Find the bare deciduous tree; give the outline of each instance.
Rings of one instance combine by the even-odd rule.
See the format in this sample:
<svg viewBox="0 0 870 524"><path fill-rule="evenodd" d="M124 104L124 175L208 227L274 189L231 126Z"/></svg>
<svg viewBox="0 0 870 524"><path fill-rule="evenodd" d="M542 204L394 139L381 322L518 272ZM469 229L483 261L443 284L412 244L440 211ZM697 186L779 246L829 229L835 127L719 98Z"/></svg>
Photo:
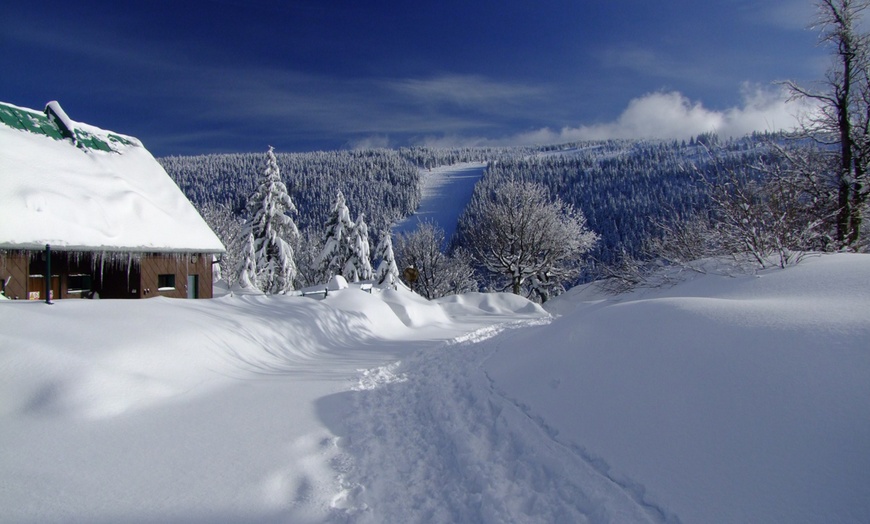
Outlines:
<svg viewBox="0 0 870 524"><path fill-rule="evenodd" d="M713 204L715 241L726 253L747 255L762 267L767 267L770 256L776 256L780 267L798 262L806 251L812 248L820 222L814 219L806 210L802 199L787 182L777 178L772 178L765 181L748 180L731 174L727 180L715 187L711 194Z"/></svg>
<svg viewBox="0 0 870 524"><path fill-rule="evenodd" d="M593 247L598 237L586 227L585 219L581 213L557 198L551 199L546 188L538 184L514 181L491 181L478 185L462 220L461 233L474 259L502 283L503 289L519 294L533 295L545 302L551 293L577 277L580 271L582 256Z"/></svg>
<svg viewBox="0 0 870 524"><path fill-rule="evenodd" d="M396 260L399 268L414 267L417 272L417 278L412 287L414 291L429 299L455 294L477 291L478 287L469 256L463 250L457 250L450 256L443 252L445 241L445 233L441 228L429 222L423 222L414 232L400 235L397 239L395 245Z"/></svg>
<svg viewBox="0 0 870 524"><path fill-rule="evenodd" d="M861 15L870 5L869 0L818 0L818 14L814 27L821 29L820 42L832 47L834 59L819 89L810 89L791 82L785 83L794 96L816 102L819 108L819 112L808 116L802 132L824 144L835 145L838 162L832 174L837 190L836 202L835 237L838 247L854 247L861 237L861 224L868 198L867 180L870 163L870 38L858 28Z"/></svg>

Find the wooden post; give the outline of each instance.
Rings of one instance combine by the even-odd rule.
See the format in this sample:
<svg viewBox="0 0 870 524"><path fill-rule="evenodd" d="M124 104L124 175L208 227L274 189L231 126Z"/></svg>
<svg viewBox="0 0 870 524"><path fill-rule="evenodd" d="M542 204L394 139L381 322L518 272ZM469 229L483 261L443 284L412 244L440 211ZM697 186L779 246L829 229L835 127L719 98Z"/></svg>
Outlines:
<svg viewBox="0 0 870 524"><path fill-rule="evenodd" d="M415 285L419 277L419 270L412 265L403 270L403 276L406 282L408 283L411 290L415 292Z"/></svg>
<svg viewBox="0 0 870 524"><path fill-rule="evenodd" d="M52 304L51 297L51 290L52 286L51 277L51 251L50 244L46 244L45 249L45 304Z"/></svg>

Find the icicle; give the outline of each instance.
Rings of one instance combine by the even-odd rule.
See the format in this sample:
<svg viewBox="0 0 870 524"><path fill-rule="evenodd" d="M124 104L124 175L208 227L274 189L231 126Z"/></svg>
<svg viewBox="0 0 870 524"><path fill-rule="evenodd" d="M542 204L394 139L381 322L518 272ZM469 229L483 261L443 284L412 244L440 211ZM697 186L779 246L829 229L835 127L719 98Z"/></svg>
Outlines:
<svg viewBox="0 0 870 524"><path fill-rule="evenodd" d="M130 276L132 267L133 259L133 254L132 252L128 252L128 258L126 274L127 284L127 288L129 291L130 287Z"/></svg>

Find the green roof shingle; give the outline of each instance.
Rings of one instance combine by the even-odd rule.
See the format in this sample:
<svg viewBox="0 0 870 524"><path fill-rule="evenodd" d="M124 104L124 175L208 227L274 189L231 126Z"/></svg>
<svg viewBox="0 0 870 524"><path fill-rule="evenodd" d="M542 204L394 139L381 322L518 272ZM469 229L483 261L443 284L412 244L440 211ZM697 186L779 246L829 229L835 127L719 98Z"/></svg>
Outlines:
<svg viewBox="0 0 870 524"><path fill-rule="evenodd" d="M64 132L53 119L42 113L18 107L0 102L0 123L15 129L49 137L56 140L64 140ZM77 129L72 130L75 138L74 143L78 148L110 152L116 151L111 144L130 146L136 144L125 138L112 133L107 136L108 141L84 130Z"/></svg>

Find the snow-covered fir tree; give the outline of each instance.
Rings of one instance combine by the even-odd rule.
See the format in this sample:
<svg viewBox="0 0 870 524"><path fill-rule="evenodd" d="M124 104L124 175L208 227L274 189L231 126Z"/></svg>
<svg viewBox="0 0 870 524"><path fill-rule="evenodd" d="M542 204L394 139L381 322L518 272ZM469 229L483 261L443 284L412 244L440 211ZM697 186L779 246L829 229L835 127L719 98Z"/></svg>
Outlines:
<svg viewBox="0 0 870 524"><path fill-rule="evenodd" d="M395 259L392 243L392 237L389 230L385 230L382 234L376 249L375 257L380 261L374 277L376 282L380 285L394 289L396 289L399 281L399 271Z"/></svg>
<svg viewBox="0 0 870 524"><path fill-rule="evenodd" d="M248 232L245 240L242 245L239 262L237 281L240 287L247 289L256 288L257 276L256 262L255 241L252 233Z"/></svg>
<svg viewBox="0 0 870 524"><path fill-rule="evenodd" d="M363 280L371 280L373 276L368 230L368 226L365 222L364 214L361 213L358 218L351 231L349 237L349 244L351 255L346 264L344 270L344 275L349 281L356 282Z"/></svg>
<svg viewBox="0 0 870 524"><path fill-rule="evenodd" d="M298 230L293 220L287 213L295 213L296 209L281 178L274 150L271 146L267 153L265 167L259 180L257 189L248 200L248 219L244 228L248 233L248 245L243 250L244 256L240 264L240 285L249 284L268 294L281 294L293 289L293 283L297 270L292 247L288 240L298 236Z"/></svg>
<svg viewBox="0 0 870 524"><path fill-rule="evenodd" d="M343 193L339 190L326 223L323 238L323 249L318 260L323 272L327 279L337 275L345 276L345 269L353 254L350 243L350 238L354 229L354 224L350 217L350 213L345 201Z"/></svg>
<svg viewBox="0 0 870 524"><path fill-rule="evenodd" d="M309 228L300 230L300 234L294 243L294 256L297 266L297 270L296 285L297 289L315 286L326 283L329 279L323 272L319 260L322 250L322 236L321 232L310 226Z"/></svg>

